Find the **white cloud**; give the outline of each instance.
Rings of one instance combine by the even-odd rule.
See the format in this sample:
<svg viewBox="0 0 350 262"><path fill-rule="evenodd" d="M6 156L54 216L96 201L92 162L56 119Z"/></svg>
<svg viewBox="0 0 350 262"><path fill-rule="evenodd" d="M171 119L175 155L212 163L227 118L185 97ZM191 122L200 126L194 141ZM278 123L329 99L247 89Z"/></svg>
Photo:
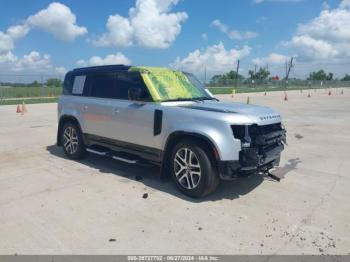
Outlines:
<svg viewBox="0 0 350 262"><path fill-rule="evenodd" d="M285 62L290 60L290 57L280 54L274 53L272 53L265 57L256 58L252 60L253 64L255 64L259 66L265 66L266 64L271 65L278 65L285 64Z"/></svg>
<svg viewBox="0 0 350 262"><path fill-rule="evenodd" d="M207 47L205 50L200 50L198 49L190 53L184 58L177 57L174 63L171 64L171 67L181 70L192 72L202 71L205 67L210 72L221 72L226 71L232 69L233 64L239 59L246 57L250 54L251 49L249 46L245 46L241 49L233 49L227 50L221 42L219 44Z"/></svg>
<svg viewBox="0 0 350 262"><path fill-rule="evenodd" d="M0 69L2 73L22 73L27 75L30 74L56 74L63 75L67 70L63 67L54 67L52 64L51 59L49 55L41 55L38 51L33 51L26 55L22 57L18 57L14 55L11 51L0 55Z"/></svg>
<svg viewBox="0 0 350 262"><path fill-rule="evenodd" d="M291 41L290 45L296 48L301 58L306 60L334 58L340 54L338 50L332 46L332 44L324 40L318 39L311 37L308 35L303 35L299 36L294 36Z"/></svg>
<svg viewBox="0 0 350 262"><path fill-rule="evenodd" d="M55 38L65 41L73 41L76 37L81 36L87 33L87 29L85 27L81 27L76 24L76 16L71 12L70 8L60 3L53 2L49 5L47 9L44 9L33 15L29 17L21 24L12 26L8 28L6 32L0 31L0 53L6 53L14 49L15 45L15 42L23 38L29 33L31 29L36 28L52 34Z"/></svg>
<svg viewBox="0 0 350 262"><path fill-rule="evenodd" d="M342 0L340 4L340 8L346 8L350 7L350 0Z"/></svg>
<svg viewBox="0 0 350 262"><path fill-rule="evenodd" d="M14 40L7 34L0 31L0 56L2 53L6 53L14 48Z"/></svg>
<svg viewBox="0 0 350 262"><path fill-rule="evenodd" d="M208 39L208 35L205 33L204 32L201 36L201 38L205 41L209 40Z"/></svg>
<svg viewBox="0 0 350 262"><path fill-rule="evenodd" d="M13 26L9 27L5 33L0 31L0 54L2 53L6 53L14 49L15 45L15 41L16 41L26 36L27 35L30 29L27 25L15 25L17 26Z"/></svg>
<svg viewBox="0 0 350 262"><path fill-rule="evenodd" d="M52 34L55 37L60 40L67 41L73 41L76 37L81 36L87 33L87 29L85 27L81 27L76 24L76 17L74 13L70 9L70 8L60 3L54 2L49 5L48 8L40 11L36 14L28 18L27 22L30 26L35 27Z"/></svg>
<svg viewBox="0 0 350 262"><path fill-rule="evenodd" d="M18 25L12 26L8 28L7 33L13 40L17 40L22 38L26 36L29 32L30 31L30 27L28 25L24 24L25 25Z"/></svg>
<svg viewBox="0 0 350 262"><path fill-rule="evenodd" d="M222 23L220 20L216 19L217 20L212 21L211 25L215 27L220 31L228 36L230 39L235 40L243 40L255 38L258 36L258 33L249 31L245 32L241 32L236 30L231 30L227 25Z"/></svg>
<svg viewBox="0 0 350 262"><path fill-rule="evenodd" d="M151 48L168 48L181 31L181 23L187 19L188 15L184 12L171 13L170 11L173 5L177 4L179 0L136 0L136 7L129 9L129 17L123 17L118 14L109 16L106 26L108 32L99 37L93 41L94 45L99 46L106 46L125 47L133 45L138 45Z"/></svg>
<svg viewBox="0 0 350 262"><path fill-rule="evenodd" d="M95 56L91 57L88 61L82 60L77 61L77 65L80 66L84 67L87 66L94 66L107 65L120 64L129 65L131 64L131 60L129 60L126 56L119 52L118 53L114 55L114 54L107 55L106 57Z"/></svg>
<svg viewBox="0 0 350 262"><path fill-rule="evenodd" d="M300 59L306 61L323 59L350 58L350 10L339 8L331 10L323 10L318 17L307 23L299 25L296 33L291 40L283 44L286 46L294 48L298 54Z"/></svg>

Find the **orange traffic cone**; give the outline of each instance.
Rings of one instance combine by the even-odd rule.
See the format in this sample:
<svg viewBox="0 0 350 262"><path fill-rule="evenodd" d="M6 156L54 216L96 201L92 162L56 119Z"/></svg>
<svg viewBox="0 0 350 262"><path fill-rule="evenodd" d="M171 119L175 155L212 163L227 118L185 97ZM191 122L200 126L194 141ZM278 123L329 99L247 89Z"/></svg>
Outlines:
<svg viewBox="0 0 350 262"><path fill-rule="evenodd" d="M22 110L22 116L23 114L28 112L25 104L23 100L22 104L22 108L21 112Z"/></svg>
<svg viewBox="0 0 350 262"><path fill-rule="evenodd" d="M21 113L22 111L20 105L17 105L16 113Z"/></svg>
<svg viewBox="0 0 350 262"><path fill-rule="evenodd" d="M311 96L310 92L309 92L307 97L310 98L311 98Z"/></svg>
<svg viewBox="0 0 350 262"><path fill-rule="evenodd" d="M284 92L285 96L284 97L284 101L288 101L288 97L287 92Z"/></svg>

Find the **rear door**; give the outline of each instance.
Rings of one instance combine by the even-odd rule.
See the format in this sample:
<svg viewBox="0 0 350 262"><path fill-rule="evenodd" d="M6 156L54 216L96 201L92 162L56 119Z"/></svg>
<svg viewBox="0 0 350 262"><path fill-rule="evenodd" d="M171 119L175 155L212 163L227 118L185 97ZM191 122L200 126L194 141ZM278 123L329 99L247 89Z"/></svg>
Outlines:
<svg viewBox="0 0 350 262"><path fill-rule="evenodd" d="M81 114L84 124L84 133L100 137L108 137L109 133L110 123L112 120L112 114L111 99L113 91L115 87L116 75L115 73L96 73L92 74L87 74L84 87L84 102L82 106Z"/></svg>

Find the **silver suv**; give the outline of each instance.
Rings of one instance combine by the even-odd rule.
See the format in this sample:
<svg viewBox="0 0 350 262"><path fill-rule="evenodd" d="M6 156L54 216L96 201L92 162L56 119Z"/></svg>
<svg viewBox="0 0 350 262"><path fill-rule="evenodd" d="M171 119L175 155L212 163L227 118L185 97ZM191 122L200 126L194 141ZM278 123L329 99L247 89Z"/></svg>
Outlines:
<svg viewBox="0 0 350 262"><path fill-rule="evenodd" d="M185 194L191 197L202 197L214 191L220 180L229 180L259 172L267 172L279 163L280 155L284 148L285 131L281 123L281 115L271 108L244 104L220 102L191 74L163 68L145 67L133 67L120 65L74 69L66 74L63 91L58 104L58 125L57 144L61 146L69 159L78 159L84 157L87 152L108 156L114 159L132 164L145 161L159 165L161 169L161 176L171 175L179 189Z"/></svg>

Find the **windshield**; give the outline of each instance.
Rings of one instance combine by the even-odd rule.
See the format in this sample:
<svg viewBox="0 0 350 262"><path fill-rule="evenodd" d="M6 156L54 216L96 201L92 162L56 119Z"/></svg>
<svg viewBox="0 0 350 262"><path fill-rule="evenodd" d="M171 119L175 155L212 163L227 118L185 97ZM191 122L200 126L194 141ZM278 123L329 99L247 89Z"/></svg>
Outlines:
<svg viewBox="0 0 350 262"><path fill-rule="evenodd" d="M190 74L163 68L135 67L130 69L134 71L140 71L142 77L154 101L162 102L169 101L181 101L204 100L209 100L214 99L208 95L203 86L192 74Z"/></svg>

